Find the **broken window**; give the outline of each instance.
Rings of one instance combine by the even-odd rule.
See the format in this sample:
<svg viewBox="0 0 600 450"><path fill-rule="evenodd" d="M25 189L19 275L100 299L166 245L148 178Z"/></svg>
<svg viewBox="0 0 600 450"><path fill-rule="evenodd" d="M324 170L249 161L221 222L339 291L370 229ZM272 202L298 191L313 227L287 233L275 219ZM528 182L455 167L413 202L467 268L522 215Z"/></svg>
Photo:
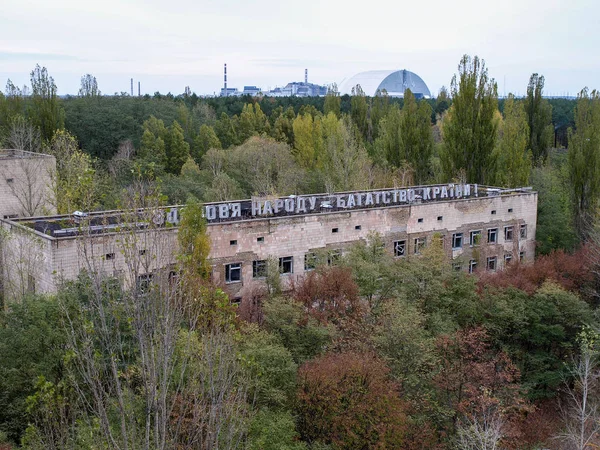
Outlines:
<svg viewBox="0 0 600 450"><path fill-rule="evenodd" d="M416 254L420 254L426 243L426 238L424 237L414 238L414 253Z"/></svg>
<svg viewBox="0 0 600 450"><path fill-rule="evenodd" d="M462 264L459 262L455 262L457 263L453 263L452 266L455 271L460 272L462 269Z"/></svg>
<svg viewBox="0 0 600 450"><path fill-rule="evenodd" d="M524 259L525 253L524 251L520 251L519 254L519 260L521 263Z"/></svg>
<svg viewBox="0 0 600 450"><path fill-rule="evenodd" d="M316 253L313 252L305 254L304 259L304 270L307 271L313 270L317 267L318 263L318 256Z"/></svg>
<svg viewBox="0 0 600 450"><path fill-rule="evenodd" d="M267 261L265 260L257 260L253 261L253 278L262 278L266 277L267 269Z"/></svg>
<svg viewBox="0 0 600 450"><path fill-rule="evenodd" d="M522 239L526 239L527 237L527 226L526 224L522 224L521 226L520 224L520 238Z"/></svg>
<svg viewBox="0 0 600 450"><path fill-rule="evenodd" d="M115 253L109 253L105 254L105 260L114 260L115 258Z"/></svg>
<svg viewBox="0 0 600 450"><path fill-rule="evenodd" d="M241 269L242 263L233 263L225 265L225 279L226 283L233 283L241 281Z"/></svg>
<svg viewBox="0 0 600 450"><path fill-rule="evenodd" d="M474 273L477 267L477 260L473 259L472 258L469 262L469 273Z"/></svg>
<svg viewBox="0 0 600 450"><path fill-rule="evenodd" d="M454 233L452 237L452 247L453 249L457 249L462 248L463 244L463 233Z"/></svg>
<svg viewBox="0 0 600 450"><path fill-rule="evenodd" d="M149 292L151 285L153 277L153 274L142 274L137 277L136 282L136 286L138 291L142 294Z"/></svg>
<svg viewBox="0 0 600 450"><path fill-rule="evenodd" d="M401 257L405 256L406 244L406 240L399 240L401 241L396 241L393 243L394 247L394 256L397 257Z"/></svg>
<svg viewBox="0 0 600 450"><path fill-rule="evenodd" d="M279 265L280 273L283 274L289 274L293 273L293 257L291 256L287 256L289 257L285 257L279 258Z"/></svg>
<svg viewBox="0 0 600 450"><path fill-rule="evenodd" d="M469 243L471 247L480 245L481 235L481 230L475 230L470 232L470 239Z"/></svg>
<svg viewBox="0 0 600 450"><path fill-rule="evenodd" d="M496 270L497 262L497 257L495 256L491 257L488 257L487 260L487 270L491 271L495 271Z"/></svg>
<svg viewBox="0 0 600 450"><path fill-rule="evenodd" d="M496 228L492 228L494 229L488 229L488 243L496 243L497 241L497 237L498 229Z"/></svg>
<svg viewBox="0 0 600 450"><path fill-rule="evenodd" d="M504 255L504 261L505 265L509 265L511 263L512 259L512 254L510 253L508 253Z"/></svg>
<svg viewBox="0 0 600 450"><path fill-rule="evenodd" d="M504 228L504 235L505 241L512 241L513 239L513 226L507 226L505 227Z"/></svg>
<svg viewBox="0 0 600 450"><path fill-rule="evenodd" d="M341 259L342 255L342 250L340 249L336 249L331 251L328 253L328 265L335 265L339 263Z"/></svg>

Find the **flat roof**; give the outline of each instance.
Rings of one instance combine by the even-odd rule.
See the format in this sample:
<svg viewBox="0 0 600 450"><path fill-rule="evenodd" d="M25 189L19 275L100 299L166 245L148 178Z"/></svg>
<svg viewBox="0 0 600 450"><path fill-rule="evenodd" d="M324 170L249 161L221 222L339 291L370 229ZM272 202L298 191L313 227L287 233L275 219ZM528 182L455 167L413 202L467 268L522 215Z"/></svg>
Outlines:
<svg viewBox="0 0 600 450"><path fill-rule="evenodd" d="M471 184L450 183L445 185L412 186L408 187L361 191L352 191L322 194L294 195L282 197L255 197L251 199L204 203L204 214L207 219L208 225L253 220L273 220L305 216L343 213L373 209L381 209L412 206L437 202L460 201L467 201L512 195L527 195L536 194L531 187L509 189ZM84 233L93 235L146 229L152 226L156 229L167 229L177 227L180 219L179 210L186 205L160 206L153 209L99 211L84 213L77 211L72 214L10 219L0 219L0 221L28 230L33 230L41 237L53 240L78 236ZM221 217L221 213L227 211L227 217ZM456 189L450 196L449 189ZM439 195L446 190L446 197ZM349 201L359 202L350 206ZM300 204L304 204L304 209L299 209Z"/></svg>
<svg viewBox="0 0 600 450"><path fill-rule="evenodd" d="M14 159L37 158L55 158L51 155L41 153L31 152L18 149L0 149L0 159Z"/></svg>

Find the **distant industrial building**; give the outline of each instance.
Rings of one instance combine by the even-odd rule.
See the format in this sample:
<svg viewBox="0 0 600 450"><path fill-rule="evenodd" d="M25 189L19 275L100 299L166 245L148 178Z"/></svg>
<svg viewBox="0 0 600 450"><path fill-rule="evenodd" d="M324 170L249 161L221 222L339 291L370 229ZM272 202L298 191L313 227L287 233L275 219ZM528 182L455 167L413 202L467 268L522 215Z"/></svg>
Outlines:
<svg viewBox="0 0 600 450"><path fill-rule="evenodd" d="M389 97L403 98L406 89L410 89L413 94L418 98L431 98L430 91L426 84L419 76L412 72L407 70L376 70L359 73L342 81L339 88L341 96L345 94L351 95L354 88L359 85L366 96L374 96L379 95L385 91Z"/></svg>
<svg viewBox="0 0 600 450"><path fill-rule="evenodd" d="M263 91L260 87L254 86L244 86L243 91L233 88L227 86L227 66L225 63L224 68L224 85L220 92L220 97L231 96L240 96L245 95L256 96L260 94L273 97L282 97L291 96L304 97L325 96L328 90L327 86L310 83L308 81L308 70L305 68L305 73L304 82L292 82L288 83L283 87L277 87L271 90Z"/></svg>

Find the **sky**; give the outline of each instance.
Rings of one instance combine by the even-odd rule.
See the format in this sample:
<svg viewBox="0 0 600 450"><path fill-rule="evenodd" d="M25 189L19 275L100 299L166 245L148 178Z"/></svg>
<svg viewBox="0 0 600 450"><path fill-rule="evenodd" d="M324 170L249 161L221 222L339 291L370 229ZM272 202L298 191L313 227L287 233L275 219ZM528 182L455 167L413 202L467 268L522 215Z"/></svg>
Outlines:
<svg viewBox="0 0 600 450"><path fill-rule="evenodd" d="M600 0L430 0L426 1L406 0L295 0L104 0L100 1L42 0L0 0L5 5L0 16L0 89L9 79L18 86L29 84L29 74L37 63L47 68L62 95L78 93L81 76L87 73L96 76L101 93L130 92L130 78L141 82L142 94L155 92L181 94L187 85L200 96L220 91L223 83L223 63L228 65L228 86L242 89L244 85L254 85L267 89L303 80L306 67L310 82L321 84L339 83L357 72L368 70L407 69L420 75L435 96L441 87L449 85L462 54L477 55L485 60L490 76L496 79L500 96L510 92L523 96L530 74L536 72L546 76L545 93L549 95L575 95L584 87L600 89Z"/></svg>

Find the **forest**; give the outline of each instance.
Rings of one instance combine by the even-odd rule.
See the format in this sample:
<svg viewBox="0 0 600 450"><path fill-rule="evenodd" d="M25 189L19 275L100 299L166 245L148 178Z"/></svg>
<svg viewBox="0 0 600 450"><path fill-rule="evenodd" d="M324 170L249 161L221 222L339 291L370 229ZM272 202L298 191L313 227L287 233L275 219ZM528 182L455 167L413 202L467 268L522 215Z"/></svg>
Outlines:
<svg viewBox="0 0 600 450"><path fill-rule="evenodd" d="M365 96L358 85L353 96L339 96L334 85L325 98L201 98L194 95L104 96L92 74L83 75L79 95L61 98L47 68L36 66L31 73L31 86L17 87L9 80L0 100L0 137L3 147L52 154L57 160L56 182L52 185L58 213L182 204L177 270L142 286L127 288L108 275L89 269L51 295L28 294L13 302L2 302L0 317L0 449L316 449L590 449L600 446L600 316L599 311L600 235L596 218L600 193L600 94L583 87L576 100L544 98L544 76L532 73L525 98L499 98L497 86L480 57L463 56L447 88L442 88L435 99L416 99L408 89L402 99ZM531 264L514 263L499 273L455 271L439 240L433 239L420 255L394 258L374 233L336 260L325 263L287 287L274 260L267 263L265 284L235 304L209 279L209 245L201 203L264 196L385 188L452 181L509 187L531 186L538 192L537 259ZM123 237L129 271L138 271L143 256L138 250L136 232Z"/></svg>

